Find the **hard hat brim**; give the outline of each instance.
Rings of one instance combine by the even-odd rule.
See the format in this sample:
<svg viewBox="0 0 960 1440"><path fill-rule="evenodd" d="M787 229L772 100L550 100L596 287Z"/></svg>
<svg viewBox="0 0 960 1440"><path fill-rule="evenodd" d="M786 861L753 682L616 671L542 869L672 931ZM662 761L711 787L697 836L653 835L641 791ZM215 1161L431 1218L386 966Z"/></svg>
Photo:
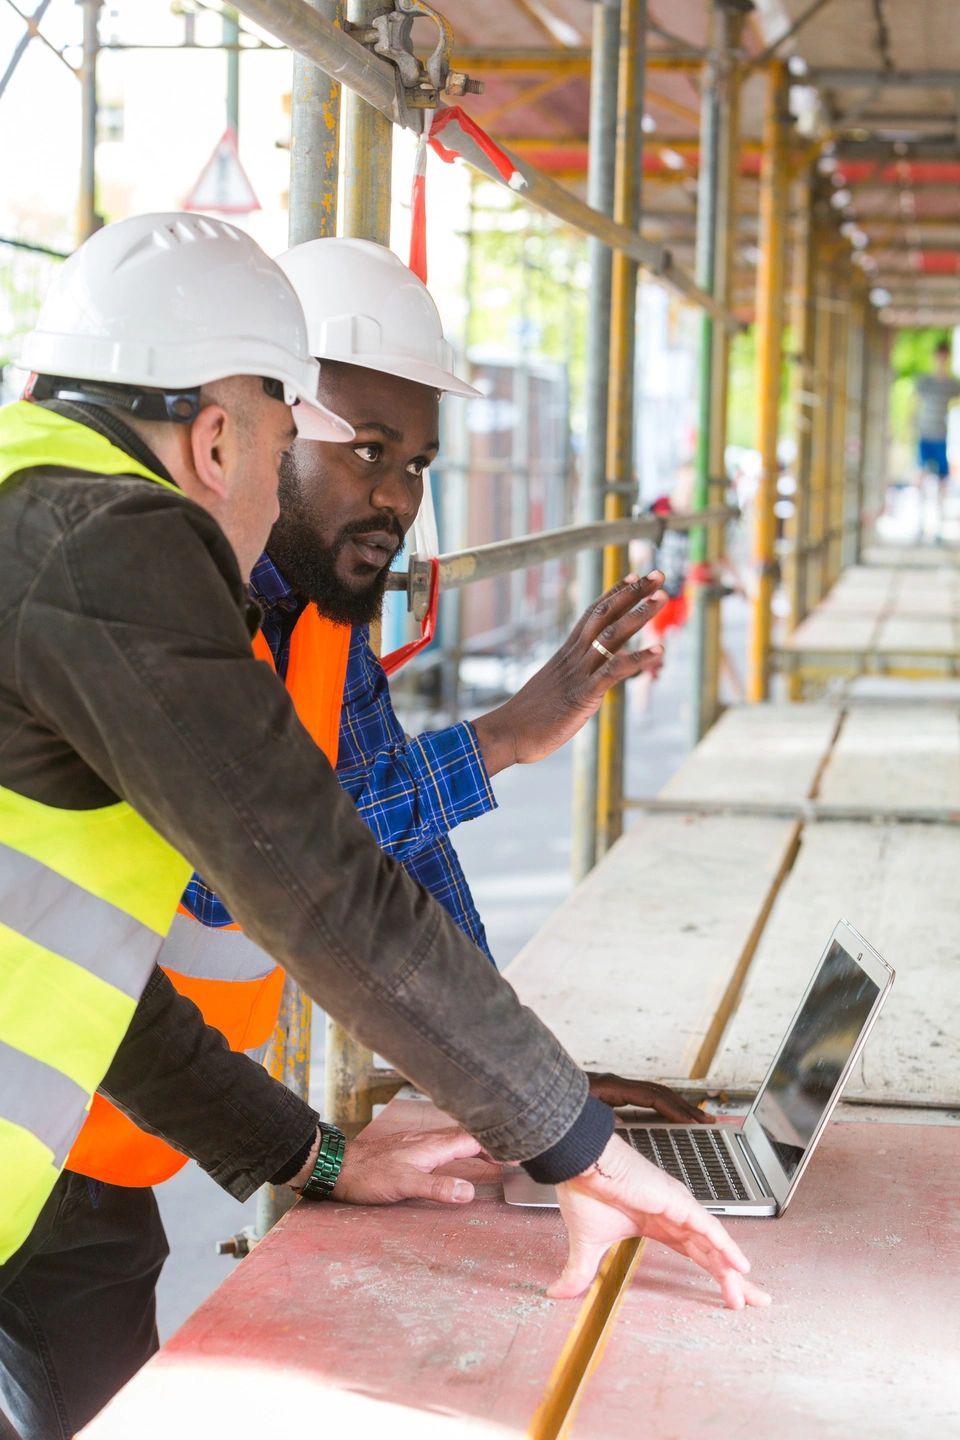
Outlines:
<svg viewBox="0 0 960 1440"><path fill-rule="evenodd" d="M292 414L299 438L330 443L343 443L355 439L356 431L345 419L321 404L316 399L308 400L305 396L301 396L300 403L293 407Z"/></svg>
<svg viewBox="0 0 960 1440"><path fill-rule="evenodd" d="M400 356L378 353L367 356L361 353L327 358L335 363L349 364L398 377L440 391L469 399L482 397L482 392L442 367L419 360L413 361L409 355ZM322 370L325 357L321 356L319 362Z"/></svg>

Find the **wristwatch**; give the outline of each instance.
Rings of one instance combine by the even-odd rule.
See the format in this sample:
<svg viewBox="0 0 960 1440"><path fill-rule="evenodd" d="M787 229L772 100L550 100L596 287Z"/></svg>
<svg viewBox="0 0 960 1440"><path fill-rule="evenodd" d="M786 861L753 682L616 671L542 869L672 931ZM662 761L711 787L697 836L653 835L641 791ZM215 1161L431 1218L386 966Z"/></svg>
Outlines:
<svg viewBox="0 0 960 1440"><path fill-rule="evenodd" d="M319 1122L318 1127L320 1138L320 1144L311 1174L299 1191L301 1196L313 1200L323 1200L331 1194L339 1176L345 1151L346 1137L337 1127Z"/></svg>

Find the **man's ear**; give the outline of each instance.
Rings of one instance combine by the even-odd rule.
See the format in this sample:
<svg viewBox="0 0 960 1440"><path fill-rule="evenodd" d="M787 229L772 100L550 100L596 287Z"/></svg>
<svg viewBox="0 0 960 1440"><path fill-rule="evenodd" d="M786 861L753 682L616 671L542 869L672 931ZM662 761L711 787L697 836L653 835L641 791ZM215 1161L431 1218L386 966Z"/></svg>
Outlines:
<svg viewBox="0 0 960 1440"><path fill-rule="evenodd" d="M195 475L202 485L220 499L226 499L228 491L227 478L226 451L228 444L229 418L226 410L218 403L210 403L202 408L190 428L190 447Z"/></svg>

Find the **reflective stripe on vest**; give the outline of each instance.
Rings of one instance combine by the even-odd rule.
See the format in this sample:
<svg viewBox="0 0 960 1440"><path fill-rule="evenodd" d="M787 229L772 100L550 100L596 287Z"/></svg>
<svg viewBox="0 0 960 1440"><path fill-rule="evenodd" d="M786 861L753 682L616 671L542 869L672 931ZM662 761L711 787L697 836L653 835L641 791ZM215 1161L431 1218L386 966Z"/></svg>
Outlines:
<svg viewBox="0 0 960 1440"><path fill-rule="evenodd" d="M236 926L208 927L199 923L181 907L158 959L174 986L197 1005L207 1022L222 1032L233 1050L250 1051L265 1045L275 1032L284 982L284 970ZM351 628L326 621L312 604L302 612L292 634L286 680L299 720L335 766ZM155 1136L149 1135L101 1096L96 1096L89 1116L66 1162L69 1169L110 1183L127 1186L153 1186L171 1177L187 1162L185 1156ZM261 633L252 642L255 655L275 669L272 655Z"/></svg>
<svg viewBox="0 0 960 1440"><path fill-rule="evenodd" d="M0 784L0 1234L0 1264L24 1242L53 1186L98 1087L129 1025L140 994L152 970L191 867L131 807L121 802L92 810L66 810L40 803ZM134 475L167 484L86 426L23 402L0 410L0 485L24 469L55 466L102 475Z"/></svg>

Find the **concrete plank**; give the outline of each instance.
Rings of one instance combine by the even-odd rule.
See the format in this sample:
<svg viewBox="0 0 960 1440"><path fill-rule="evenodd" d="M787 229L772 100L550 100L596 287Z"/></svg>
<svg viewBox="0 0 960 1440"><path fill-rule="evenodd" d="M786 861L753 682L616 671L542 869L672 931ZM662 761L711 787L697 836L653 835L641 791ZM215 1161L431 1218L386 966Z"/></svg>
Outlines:
<svg viewBox="0 0 960 1440"><path fill-rule="evenodd" d="M703 800L732 803L800 802L808 797L827 752L839 719L837 708L829 705L783 705L761 704L732 707L721 717L662 790L659 798L696 802Z"/></svg>
<svg viewBox="0 0 960 1440"><path fill-rule="evenodd" d="M819 613L815 611L802 622L783 642L783 648L789 651L808 650L824 653L837 652L862 652L871 649L874 635L878 627L877 615L869 612L859 615L845 612L841 614Z"/></svg>
<svg viewBox="0 0 960 1440"><path fill-rule="evenodd" d="M840 917L848 919L898 972L894 988L846 1092L847 1096L956 1107L960 1102L960 1058L956 1050L957 968L960 963L960 826L945 824L862 824L827 822L805 827L797 859L780 892L756 952L741 998L708 1074L710 1085L755 1089L773 1057L831 930Z"/></svg>
<svg viewBox="0 0 960 1440"><path fill-rule="evenodd" d="M942 809L944 817L960 811L960 707L915 705L908 702L857 708L846 715L820 782L819 798L823 804L873 806L887 813L900 809Z"/></svg>
<svg viewBox="0 0 960 1440"><path fill-rule="evenodd" d="M692 1283L679 1258L647 1245L602 1358L583 1395L572 1426L573 1440L727 1440L742 1435L801 1440L893 1440L960 1433L960 1309L956 1281L960 1263L960 1212L956 1205L956 1177L960 1161L960 1129L928 1125L849 1124L829 1128L787 1212L780 1219L725 1222L752 1259L754 1276L775 1296L771 1309L725 1313L705 1280Z"/></svg>
<svg viewBox="0 0 960 1440"><path fill-rule="evenodd" d="M873 646L878 654L951 656L957 653L955 625L951 618L889 616L881 621Z"/></svg>
<svg viewBox="0 0 960 1440"><path fill-rule="evenodd" d="M693 1073L699 1059L711 1050L718 1018L738 981L741 964L750 954L767 907L792 852L798 827L793 820L661 814L648 816L626 834L556 912L506 971L511 983L583 1065L647 1078Z"/></svg>

